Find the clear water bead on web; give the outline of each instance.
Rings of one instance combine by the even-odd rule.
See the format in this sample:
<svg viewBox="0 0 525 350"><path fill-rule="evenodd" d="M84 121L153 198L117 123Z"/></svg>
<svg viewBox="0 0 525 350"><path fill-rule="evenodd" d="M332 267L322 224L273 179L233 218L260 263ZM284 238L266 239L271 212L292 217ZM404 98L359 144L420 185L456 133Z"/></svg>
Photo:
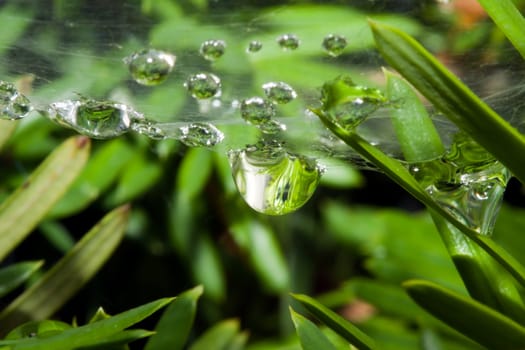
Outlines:
<svg viewBox="0 0 525 350"><path fill-rule="evenodd" d="M211 123L201 122L197 122L186 125L179 128L179 134L178 138L181 142L190 147L212 147L222 142L224 138L224 134Z"/></svg>
<svg viewBox="0 0 525 350"><path fill-rule="evenodd" d="M340 55L343 52L347 45L347 41L345 37L340 35L330 34L323 39L322 46L325 51L331 56L336 57Z"/></svg>
<svg viewBox="0 0 525 350"><path fill-rule="evenodd" d="M211 73L200 73L189 76L184 85L186 88L194 98L199 99L208 99L212 97L220 95L221 91L221 82L220 78L215 75Z"/></svg>
<svg viewBox="0 0 525 350"><path fill-rule="evenodd" d="M214 61L218 59L225 53L226 47L226 43L222 40L207 40L201 44L199 52L203 58L209 61Z"/></svg>
<svg viewBox="0 0 525 350"><path fill-rule="evenodd" d="M260 41L256 40L254 40L249 43L246 51L250 53L254 53L259 51L262 49L263 45Z"/></svg>
<svg viewBox="0 0 525 350"><path fill-rule="evenodd" d="M30 102L24 95L20 94L13 84L4 81L0 81L0 119L11 120L21 119L27 115L32 109Z"/></svg>
<svg viewBox="0 0 525 350"><path fill-rule="evenodd" d="M298 48L300 44L300 41L298 37L294 34L283 34L277 38L277 42L280 47L284 50L294 50Z"/></svg>
<svg viewBox="0 0 525 350"><path fill-rule="evenodd" d="M285 104L290 102L296 98L298 93L294 90L291 86L284 82L269 82L262 85L265 94L268 99L278 104Z"/></svg>
<svg viewBox="0 0 525 350"><path fill-rule="evenodd" d="M142 85L151 86L157 85L165 81L175 65L176 57L169 53L163 51L152 49L145 49L134 53L124 59L125 64L127 64L130 73L133 79L138 83Z"/></svg>
<svg viewBox="0 0 525 350"><path fill-rule="evenodd" d="M243 119L249 123L253 125L259 125L267 122L276 115L276 109L274 103L266 99L259 97L252 97L247 99L242 100L240 106L240 112Z"/></svg>

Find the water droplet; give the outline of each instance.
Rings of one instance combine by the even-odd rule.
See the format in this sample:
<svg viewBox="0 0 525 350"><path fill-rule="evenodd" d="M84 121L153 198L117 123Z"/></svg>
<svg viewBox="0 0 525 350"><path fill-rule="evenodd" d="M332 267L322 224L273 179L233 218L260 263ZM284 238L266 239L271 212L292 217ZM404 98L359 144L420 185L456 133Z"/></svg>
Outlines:
<svg viewBox="0 0 525 350"><path fill-rule="evenodd" d="M410 169L413 175L439 205L471 229L483 234L488 234L492 232L501 203L506 185L510 177L509 171L474 141L463 134L458 134L449 151L440 159L412 165Z"/></svg>
<svg viewBox="0 0 525 350"><path fill-rule="evenodd" d="M0 81L0 119L13 120L20 119L28 115L32 108L28 99L24 95L20 94L13 84L4 81Z"/></svg>
<svg viewBox="0 0 525 350"><path fill-rule="evenodd" d="M265 83L262 87L264 91L267 98L276 103L281 104L285 104L290 102L296 98L298 93L294 90L291 86L284 82L271 82Z"/></svg>
<svg viewBox="0 0 525 350"><path fill-rule="evenodd" d="M249 43L247 48L247 52L252 53L253 53L257 52L261 50L263 45L260 41L256 40L254 40Z"/></svg>
<svg viewBox="0 0 525 350"><path fill-rule="evenodd" d="M270 134L268 135L276 134L278 133L286 130L286 125L281 123L280 122L273 119L271 119L263 123L257 125L255 126L265 134Z"/></svg>
<svg viewBox="0 0 525 350"><path fill-rule="evenodd" d="M300 41L296 35L292 34L285 34L278 37L277 40L278 45L284 50L294 50L298 48L300 44Z"/></svg>
<svg viewBox="0 0 525 350"><path fill-rule="evenodd" d="M47 112L47 116L52 120L62 125L73 129L80 133L94 138L103 139L115 137L125 133L129 131L132 121L138 120L143 118L143 116L129 107L123 104L107 101L98 101L85 98L78 100L68 100L51 104Z"/></svg>
<svg viewBox="0 0 525 350"><path fill-rule="evenodd" d="M186 81L184 85L194 98L199 99L207 99L215 96L220 95L221 89L221 83L220 78L213 74L209 73L199 73L189 77Z"/></svg>
<svg viewBox="0 0 525 350"><path fill-rule="evenodd" d="M322 88L322 94L321 98L322 108L320 112L326 117L330 118L342 127L348 130L354 129L370 115L385 103L386 99L380 90L354 84L351 78L347 76L341 76L330 82L325 83Z"/></svg>
<svg viewBox="0 0 525 350"><path fill-rule="evenodd" d="M157 85L165 81L167 77L172 70L175 64L176 56L163 51L152 49L145 49L134 53L124 59L125 64L127 64L130 73L132 77L137 83L148 86L152 86Z"/></svg>
<svg viewBox="0 0 525 350"><path fill-rule="evenodd" d="M222 40L207 40L201 44L199 51L202 57L209 61L214 61L221 57L225 52L226 47L226 43Z"/></svg>
<svg viewBox="0 0 525 350"><path fill-rule="evenodd" d="M343 52L347 45L347 41L345 37L340 35L328 34L324 39L322 43L322 47L330 56L337 57Z"/></svg>
<svg viewBox="0 0 525 350"><path fill-rule="evenodd" d="M315 191L323 171L315 160L289 153L278 144L263 144L259 143L241 150L230 151L229 156L233 177L239 192L248 205L258 212L271 215L283 215L297 210L307 202Z"/></svg>
<svg viewBox="0 0 525 350"><path fill-rule="evenodd" d="M249 123L253 125L259 125L268 122L271 118L275 116L276 110L274 103L268 100L264 99L260 97L253 97L241 101L240 110L242 118Z"/></svg>
<svg viewBox="0 0 525 350"><path fill-rule="evenodd" d="M224 134L219 130L212 124L203 122L197 122L179 128L179 132L180 134L178 138L181 142L190 147L211 147L216 145L220 143L224 138Z"/></svg>
<svg viewBox="0 0 525 350"><path fill-rule="evenodd" d="M138 120L132 123L131 126L132 130L138 133L146 136L152 139L161 140L166 138L166 133L159 127L159 123L154 122L150 120L142 119L143 120Z"/></svg>

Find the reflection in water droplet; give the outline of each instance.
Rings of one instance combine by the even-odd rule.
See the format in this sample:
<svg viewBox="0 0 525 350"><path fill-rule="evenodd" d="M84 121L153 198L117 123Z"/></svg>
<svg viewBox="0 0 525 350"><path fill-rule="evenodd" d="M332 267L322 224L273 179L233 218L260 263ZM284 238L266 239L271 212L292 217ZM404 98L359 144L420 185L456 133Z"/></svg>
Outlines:
<svg viewBox="0 0 525 350"><path fill-rule="evenodd" d="M285 104L290 102L296 98L298 93L294 90L291 86L284 82L271 82L261 85L264 91L267 98L276 103L281 104Z"/></svg>
<svg viewBox="0 0 525 350"><path fill-rule="evenodd" d="M230 151L229 156L233 177L240 194L249 206L258 212L271 215L283 215L295 211L304 205L313 194L320 180L323 170L315 160L288 153L278 144L256 144L241 150Z"/></svg>
<svg viewBox="0 0 525 350"><path fill-rule="evenodd" d="M330 82L325 83L322 88L322 94L321 98L322 106L321 112L327 117L333 120L342 127L348 130L352 130L365 120L369 115L375 111L385 103L386 99L378 89L361 86L355 84L349 76L341 76Z"/></svg>
<svg viewBox="0 0 525 350"><path fill-rule="evenodd" d="M184 85L194 98L199 99L207 99L221 94L221 83L220 79L216 75L209 73L199 73L189 77L184 84Z"/></svg>
<svg viewBox="0 0 525 350"><path fill-rule="evenodd" d="M0 81L0 119L13 120L20 119L26 116L32 109L30 102L24 95L20 94L13 84L4 81Z"/></svg>
<svg viewBox="0 0 525 350"><path fill-rule="evenodd" d="M259 125L268 122L271 118L275 116L276 112L275 105L271 101L264 99L260 97L253 97L241 101L240 110L242 118L252 125Z"/></svg>
<svg viewBox="0 0 525 350"><path fill-rule="evenodd" d="M347 45L347 41L345 37L340 35L328 34L324 39L322 43L322 47L330 56L337 57L343 52Z"/></svg>
<svg viewBox="0 0 525 350"><path fill-rule="evenodd" d="M278 45L284 50L294 50L298 48L300 44L300 41L296 35L292 34L285 34L278 37L277 40Z"/></svg>
<svg viewBox="0 0 525 350"><path fill-rule="evenodd" d="M440 205L468 227L483 234L491 234L501 203L506 185L510 177L510 172L474 141L462 134L458 134L449 152L443 158L410 166L411 173L433 198Z"/></svg>
<svg viewBox="0 0 525 350"><path fill-rule="evenodd" d="M225 52L226 47L226 43L222 40L207 40L201 44L199 51L202 57L209 61L214 61L221 57Z"/></svg>
<svg viewBox="0 0 525 350"><path fill-rule="evenodd" d="M127 64L132 77L137 83L148 86L152 86L157 85L165 81L167 77L172 70L175 64L176 58L174 55L159 50L151 49L145 49L134 53L124 59L125 64Z"/></svg>
<svg viewBox="0 0 525 350"><path fill-rule="evenodd" d="M94 138L103 139L115 137L125 133L129 131L132 121L143 119L142 115L125 105L108 101L98 101L85 98L78 100L68 100L51 104L47 112L47 116L52 120L62 125L73 129L80 133Z"/></svg>
<svg viewBox="0 0 525 350"><path fill-rule="evenodd" d="M276 120L272 119L269 120L263 123L262 123L255 126L265 134L270 134L268 135L276 134L278 133L286 130L286 125L283 124Z"/></svg>
<svg viewBox="0 0 525 350"><path fill-rule="evenodd" d="M140 134L144 135L152 139L159 140L165 139L166 135L164 131L158 126L158 123L145 119L135 121L131 125L131 129L136 132Z"/></svg>
<svg viewBox="0 0 525 350"><path fill-rule="evenodd" d="M224 134L213 125L213 124L201 122L197 122L182 127L178 130L180 134L178 138L181 142L190 147L211 147L216 145L220 143L224 138Z"/></svg>
<svg viewBox="0 0 525 350"><path fill-rule="evenodd" d="M247 52L253 53L257 52L261 50L263 45L261 42L257 40L254 40L249 43L247 48Z"/></svg>

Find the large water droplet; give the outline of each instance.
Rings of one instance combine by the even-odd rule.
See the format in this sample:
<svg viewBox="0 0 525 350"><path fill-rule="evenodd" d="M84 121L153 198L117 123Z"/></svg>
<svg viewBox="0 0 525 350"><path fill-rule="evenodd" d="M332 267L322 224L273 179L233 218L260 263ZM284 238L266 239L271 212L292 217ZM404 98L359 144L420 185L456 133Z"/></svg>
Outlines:
<svg viewBox="0 0 525 350"><path fill-rule="evenodd" d="M225 52L226 47L226 43L222 40L207 40L201 44L199 51L203 58L209 61L214 61L221 57Z"/></svg>
<svg viewBox="0 0 525 350"><path fill-rule="evenodd" d="M343 52L347 45L347 41L345 37L340 35L328 34L324 39L322 43L322 47L330 56L337 57Z"/></svg>
<svg viewBox="0 0 525 350"><path fill-rule="evenodd" d="M150 86L158 85L164 81L172 70L175 64L176 58L174 55L163 51L152 49L145 49L134 53L124 59L124 61L128 66L131 75L136 82L143 85Z"/></svg>
<svg viewBox="0 0 525 350"><path fill-rule="evenodd" d="M20 94L13 84L4 81L0 81L0 119L13 120L20 119L26 116L32 109L30 102L24 95Z"/></svg>
<svg viewBox="0 0 525 350"><path fill-rule="evenodd" d="M207 99L215 96L220 95L221 89L221 83L220 78L213 74L209 73L199 73L189 77L186 81L184 85L194 98L199 99Z"/></svg>
<svg viewBox="0 0 525 350"><path fill-rule="evenodd" d="M290 102L296 98L298 93L294 90L291 86L284 82L271 82L261 85L268 99L276 103L281 104L285 104Z"/></svg>
<svg viewBox="0 0 525 350"><path fill-rule="evenodd" d="M243 119L249 123L253 125L257 125L268 122L271 118L275 116L276 112L275 105L271 101L264 99L260 97L253 97L246 99L242 100L240 106L240 112Z"/></svg>
<svg viewBox="0 0 525 350"><path fill-rule="evenodd" d="M330 82L325 83L322 88L322 94L321 99L322 107L321 111L327 117L331 119L344 128L348 130L354 129L370 115L385 103L386 99L383 95L380 90L354 84L351 78L347 76L341 76Z"/></svg>
<svg viewBox="0 0 525 350"><path fill-rule="evenodd" d="M225 135L212 124L203 122L196 122L179 128L179 136L178 138L181 142L190 147L211 147L216 145L223 141Z"/></svg>
<svg viewBox="0 0 525 350"><path fill-rule="evenodd" d="M85 98L78 100L68 100L51 104L47 112L47 116L52 120L62 125L73 129L80 133L94 138L103 139L115 137L125 133L129 131L132 121L138 120L143 118L143 116L126 105L109 101L98 101Z"/></svg>
<svg viewBox="0 0 525 350"><path fill-rule="evenodd" d="M254 40L249 43L247 48L247 52L252 53L254 53L259 51L262 49L263 45L260 41L256 40Z"/></svg>
<svg viewBox="0 0 525 350"><path fill-rule="evenodd" d="M471 229L483 234L490 234L493 229L507 183L510 177L509 171L473 140L459 133L449 152L440 159L411 165L410 169L415 178L421 184L437 203Z"/></svg>
<svg viewBox="0 0 525 350"><path fill-rule="evenodd" d="M277 144L257 144L241 150L230 151L229 156L233 177L240 194L249 206L258 212L271 215L283 215L297 210L307 202L314 192L319 182L323 171L316 161L311 159L289 153Z"/></svg>
<svg viewBox="0 0 525 350"><path fill-rule="evenodd" d="M299 39L296 35L292 34L285 34L278 37L277 40L278 45L284 50L294 50L298 48L300 44L300 40Z"/></svg>

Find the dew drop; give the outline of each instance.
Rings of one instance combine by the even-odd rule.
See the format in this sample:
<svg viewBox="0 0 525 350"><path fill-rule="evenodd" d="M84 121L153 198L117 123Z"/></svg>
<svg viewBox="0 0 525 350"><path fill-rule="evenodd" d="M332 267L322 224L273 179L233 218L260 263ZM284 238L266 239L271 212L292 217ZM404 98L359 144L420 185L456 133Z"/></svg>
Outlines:
<svg viewBox="0 0 525 350"><path fill-rule="evenodd" d="M213 74L209 73L199 73L189 77L184 84L184 85L194 98L199 99L207 99L221 94L221 83L220 78Z"/></svg>
<svg viewBox="0 0 525 350"><path fill-rule="evenodd" d="M11 120L15 120L20 119L28 115L32 108L28 99L24 95L20 94L13 84L4 81L0 81L0 119Z"/></svg>
<svg viewBox="0 0 525 350"><path fill-rule="evenodd" d="M235 184L239 192L247 204L256 211L270 215L283 215L295 211L304 205L314 193L324 170L312 159L289 153L276 143L268 144L259 143L240 150L229 151L229 159Z"/></svg>
<svg viewBox="0 0 525 350"><path fill-rule="evenodd" d="M207 40L201 44L199 52L203 58L209 61L214 61L221 57L225 52L226 47L226 43L222 40Z"/></svg>
<svg viewBox="0 0 525 350"><path fill-rule="evenodd" d="M332 81L325 83L322 88L321 95L321 99L322 107L320 112L326 117L331 119L344 128L348 130L354 129L361 123L371 114L383 105L387 101L380 90L354 84L351 78L347 76L341 76Z"/></svg>
<svg viewBox="0 0 525 350"><path fill-rule="evenodd" d="M285 104L290 102L296 98L298 93L294 90L291 86L284 82L270 82L262 85L264 92L268 99L278 104Z"/></svg>
<svg viewBox="0 0 525 350"><path fill-rule="evenodd" d="M152 139L161 140L166 138L166 133L157 125L159 124L150 120L142 119L136 121L131 124L131 129L136 132L140 134L144 135Z"/></svg>
<svg viewBox="0 0 525 350"><path fill-rule="evenodd" d="M412 165L410 169L413 175L438 204L468 227L482 234L491 234L493 229L507 183L510 177L510 172L472 139L460 133L456 136L450 150L440 159Z"/></svg>
<svg viewBox="0 0 525 350"><path fill-rule="evenodd" d="M265 134L272 135L286 130L286 125L276 120L272 119L269 120L263 123L257 125L255 126Z"/></svg>
<svg viewBox="0 0 525 350"><path fill-rule="evenodd" d="M274 117L276 113L276 109L274 103L266 99L259 97L252 97L241 101L240 108L240 112L243 119L249 123L253 125L258 125L266 123Z"/></svg>
<svg viewBox="0 0 525 350"><path fill-rule="evenodd" d="M129 72L134 80L141 85L152 86L157 85L165 81L175 64L176 56L163 51L152 49L145 49L134 53L124 59L124 63L128 65Z"/></svg>
<svg viewBox="0 0 525 350"><path fill-rule="evenodd" d="M138 120L143 118L143 116L129 107L123 104L107 101L98 101L85 98L78 100L69 100L53 103L48 107L47 115L50 119L62 125L73 129L82 134L89 136L93 138L104 139L115 137L125 133L129 131L132 121Z"/></svg>
<svg viewBox="0 0 525 350"><path fill-rule="evenodd" d="M254 40L249 43L247 48L247 52L252 53L253 53L257 52L261 50L263 46L262 42L261 42L257 40Z"/></svg>
<svg viewBox="0 0 525 350"><path fill-rule="evenodd" d="M203 122L197 122L181 127L180 126L178 138L181 142L190 147L211 147L216 145L223 141L225 135L212 124Z"/></svg>
<svg viewBox="0 0 525 350"><path fill-rule="evenodd" d="M296 35L292 34L285 34L278 37L277 40L278 45L284 50L294 50L298 48L300 44L300 41Z"/></svg>
<svg viewBox="0 0 525 350"><path fill-rule="evenodd" d="M328 34L324 39L322 43L323 48L330 56L335 57L339 56L344 50L345 49L347 45L347 41L345 37L340 35Z"/></svg>

